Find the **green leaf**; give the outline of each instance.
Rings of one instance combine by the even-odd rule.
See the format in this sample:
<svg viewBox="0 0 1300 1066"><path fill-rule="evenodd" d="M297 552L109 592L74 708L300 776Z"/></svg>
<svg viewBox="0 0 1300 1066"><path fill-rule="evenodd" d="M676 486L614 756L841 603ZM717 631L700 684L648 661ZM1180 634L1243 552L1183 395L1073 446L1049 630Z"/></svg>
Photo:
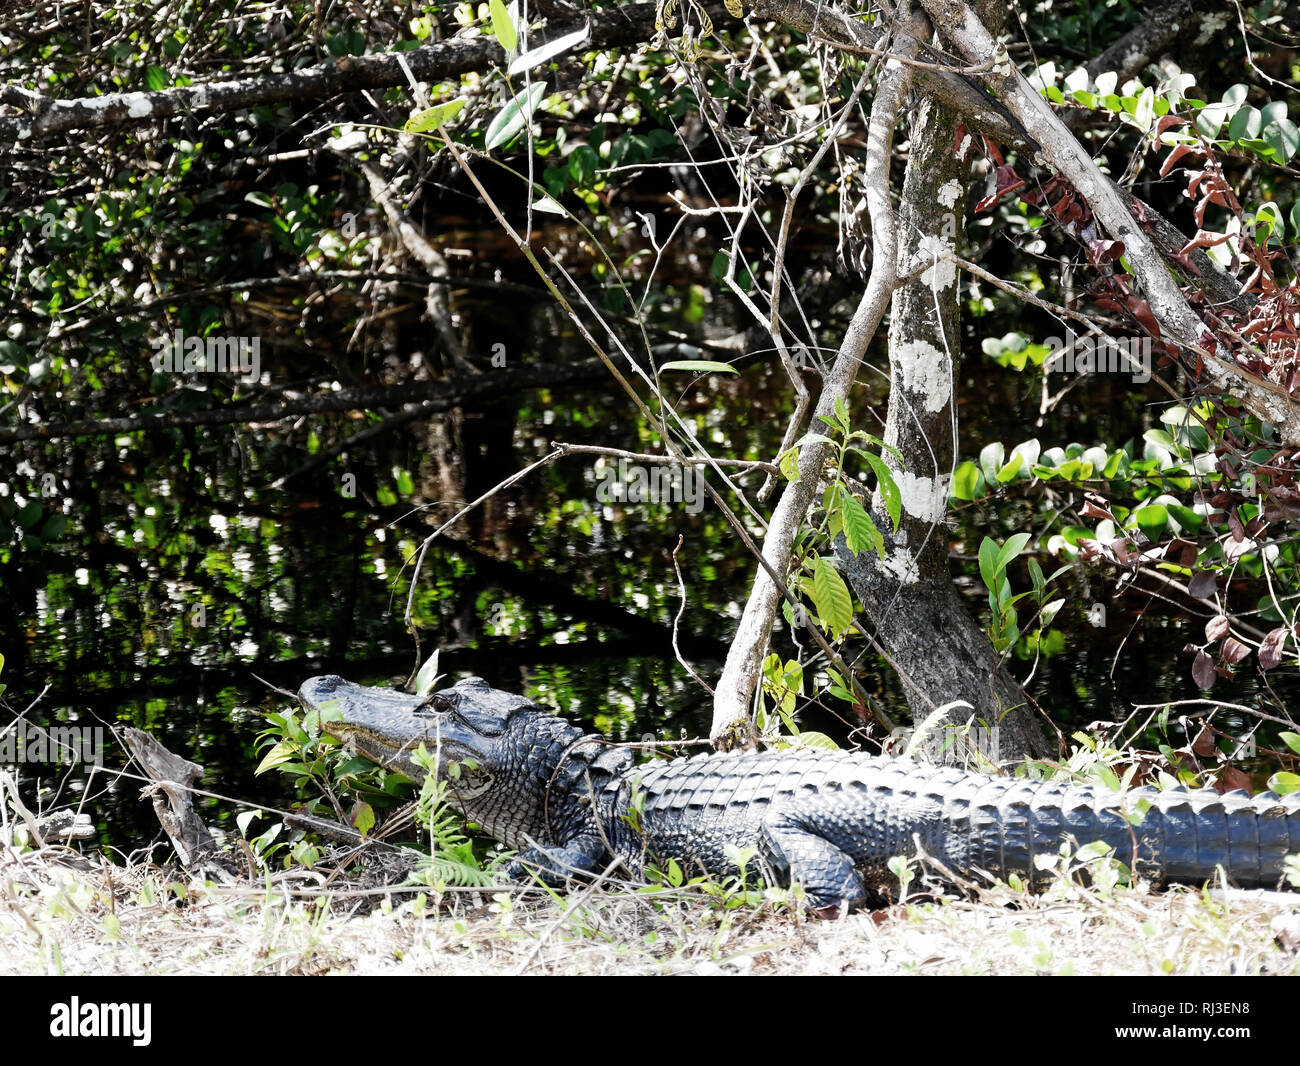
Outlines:
<svg viewBox="0 0 1300 1066"><path fill-rule="evenodd" d="M570 176L577 185L585 185L591 183L595 176L600 163L599 157L594 149L588 145L580 145L570 154L568 162Z"/></svg>
<svg viewBox="0 0 1300 1066"><path fill-rule="evenodd" d="M789 747L800 747L839 751L838 746L834 740L824 733L813 731L804 731L795 736L791 737L789 741Z"/></svg>
<svg viewBox="0 0 1300 1066"><path fill-rule="evenodd" d="M1117 792L1120 791L1120 782L1114 771L1109 767L1103 764L1098 763L1093 765L1089 770L1090 774L1102 782L1109 790Z"/></svg>
<svg viewBox="0 0 1300 1066"><path fill-rule="evenodd" d="M243 836L247 837L250 824L255 820L264 816L264 812L257 809L252 809L243 811L236 815L236 819L237 826Z"/></svg>
<svg viewBox="0 0 1300 1066"><path fill-rule="evenodd" d="M1270 790L1280 795L1300 792L1300 775L1287 772L1279 772L1270 777L1267 784Z"/></svg>
<svg viewBox="0 0 1300 1066"><path fill-rule="evenodd" d="M1019 455L1026 467L1031 467L1038 463L1041 451L1040 441L1034 437L1015 446L1013 450L1013 455Z"/></svg>
<svg viewBox="0 0 1300 1066"><path fill-rule="evenodd" d="M832 438L820 433L810 431L802 436L796 443L795 447L810 443L820 443L831 447L835 447L836 443Z"/></svg>
<svg viewBox="0 0 1300 1066"><path fill-rule="evenodd" d="M1227 116L1227 108L1221 105L1210 105L1197 112L1195 123L1198 132L1207 139L1212 140L1216 138Z"/></svg>
<svg viewBox="0 0 1300 1066"><path fill-rule="evenodd" d="M836 420L845 435L851 432L849 413L846 401L842 396L836 398L833 405Z"/></svg>
<svg viewBox="0 0 1300 1066"><path fill-rule="evenodd" d="M998 553L995 564L996 570L1000 573L1022 552L1025 546L1031 540L1031 535L1027 533L1017 533L1010 537L1001 548Z"/></svg>
<svg viewBox="0 0 1300 1066"><path fill-rule="evenodd" d="M147 69L146 80L149 91L156 92L166 88L171 84L171 80L165 68L151 65Z"/></svg>
<svg viewBox="0 0 1300 1066"><path fill-rule="evenodd" d="M539 47L532 48L519 56L510 64L507 73L512 76L542 64L558 56L586 40L590 32L590 27L585 27L547 42Z"/></svg>
<svg viewBox="0 0 1300 1066"><path fill-rule="evenodd" d="M411 117L404 126L404 132L411 134L419 134L446 125L460 113L467 104L467 98L457 98L433 106Z"/></svg>
<svg viewBox="0 0 1300 1066"><path fill-rule="evenodd" d="M801 481L798 468L799 450L797 445L785 451L779 458L778 465L782 475L790 482L795 483Z"/></svg>
<svg viewBox="0 0 1300 1066"><path fill-rule="evenodd" d="M439 648L435 650L421 667L415 679L414 688L414 694L422 698L430 693L439 678L438 670Z"/></svg>
<svg viewBox="0 0 1300 1066"><path fill-rule="evenodd" d="M1284 101L1275 101L1267 104L1261 109L1262 119L1265 124L1287 118L1288 106Z"/></svg>
<svg viewBox="0 0 1300 1066"><path fill-rule="evenodd" d="M1257 137L1262 129L1262 117L1259 111L1251 106L1246 106L1239 109L1233 116L1229 123L1228 135L1230 139L1239 141L1244 139Z"/></svg>
<svg viewBox="0 0 1300 1066"><path fill-rule="evenodd" d="M374 809L369 803L361 802L354 807L351 816L351 823L364 837L373 827L376 821Z"/></svg>
<svg viewBox="0 0 1300 1066"><path fill-rule="evenodd" d="M983 477L978 467L970 461L964 461L955 469L952 485L951 494L953 499L970 501L976 499L984 485Z"/></svg>
<svg viewBox="0 0 1300 1066"><path fill-rule="evenodd" d="M1285 117L1266 125L1261 134L1262 139L1274 149L1280 162L1288 163L1300 148L1300 132L1295 123Z"/></svg>
<svg viewBox="0 0 1300 1066"><path fill-rule="evenodd" d="M281 741L273 746L255 770L255 775L259 775L270 769L294 761L299 755L299 748L297 744L289 741Z"/></svg>
<svg viewBox="0 0 1300 1066"><path fill-rule="evenodd" d="M874 549L882 560L886 557L883 536L857 497L850 493L843 491L841 512L846 543L850 550L857 554L869 548Z"/></svg>
<svg viewBox="0 0 1300 1066"><path fill-rule="evenodd" d="M489 0L489 7L491 18L493 34L507 53L513 53L517 51L518 45L518 36L514 24L506 7L502 0Z"/></svg>
<svg viewBox="0 0 1300 1066"><path fill-rule="evenodd" d="M1226 90L1222 97L1222 102L1229 107L1236 107L1243 103L1247 97L1249 92L1249 86L1244 83L1237 83Z"/></svg>
<svg viewBox="0 0 1300 1066"><path fill-rule="evenodd" d="M1293 751L1300 755L1300 734L1288 731L1279 732L1280 739ZM3 657L0 655L0 668L3 664Z"/></svg>
<svg viewBox="0 0 1300 1066"><path fill-rule="evenodd" d="M852 603L849 591L834 565L828 558L818 557L813 560L813 577L811 593L815 608L822 623L833 638L837 638L852 622Z"/></svg>
<svg viewBox="0 0 1300 1066"><path fill-rule="evenodd" d="M1175 451L1177 446L1170 434L1163 430L1153 428L1145 431L1143 435L1144 440L1162 449L1171 453Z"/></svg>
<svg viewBox="0 0 1300 1066"><path fill-rule="evenodd" d="M881 457L868 452L862 452L863 456L878 478L878 488L884 501L887 512L893 524L893 528L897 532L901 519L901 493L890 469Z"/></svg>
<svg viewBox="0 0 1300 1066"><path fill-rule="evenodd" d="M1134 112L1135 123L1140 130L1145 131L1149 130L1154 119L1155 105L1154 90L1148 87L1143 89Z"/></svg>
<svg viewBox="0 0 1300 1066"><path fill-rule="evenodd" d="M485 144L488 151L508 143L526 126L531 119L534 111L547 94L547 82L541 81L531 85L526 95L522 93L511 98L492 120L488 127Z"/></svg>
<svg viewBox="0 0 1300 1066"><path fill-rule="evenodd" d="M1035 592L1040 596L1046 584L1046 579L1039 564L1032 556L1027 562L1028 569Z"/></svg>
<svg viewBox="0 0 1300 1066"><path fill-rule="evenodd" d="M985 446L980 452L979 463L987 481L991 483L997 480L998 471L1003 465L1005 454L1005 449L1003 443L995 441Z"/></svg>
<svg viewBox="0 0 1300 1066"><path fill-rule="evenodd" d="M997 542L985 536L979 550L979 567L982 578L987 588L992 592L996 587L998 575L996 564L999 548Z"/></svg>
<svg viewBox="0 0 1300 1066"><path fill-rule="evenodd" d="M1015 479L1017 474L1024 463L1023 453L1013 452L1011 459L997 471L996 477L998 482L1005 484Z"/></svg>
<svg viewBox="0 0 1300 1066"><path fill-rule="evenodd" d="M1156 503L1139 508L1135 513L1134 517L1141 531L1152 541L1158 540L1168 524L1169 516L1164 506Z"/></svg>
<svg viewBox="0 0 1300 1066"><path fill-rule="evenodd" d="M699 373L721 372L734 374L738 373L735 367L726 363L709 360L677 360L664 363L659 367L659 371L678 370Z"/></svg>
<svg viewBox="0 0 1300 1066"><path fill-rule="evenodd" d="M68 526L68 519L62 513L56 512L49 517L42 527L39 538L43 541L48 541L56 539L64 533Z"/></svg>

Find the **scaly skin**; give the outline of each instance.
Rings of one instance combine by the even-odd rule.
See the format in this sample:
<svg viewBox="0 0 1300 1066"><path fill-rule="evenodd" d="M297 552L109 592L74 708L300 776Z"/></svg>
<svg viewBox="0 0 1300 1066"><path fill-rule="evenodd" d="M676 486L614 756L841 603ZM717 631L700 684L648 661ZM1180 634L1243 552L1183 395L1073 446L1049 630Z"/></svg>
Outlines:
<svg viewBox="0 0 1300 1066"><path fill-rule="evenodd" d="M687 871L727 877L738 872L726 847L754 848L761 867L778 884L802 883L814 911L832 913L882 897L892 880L887 860L922 850L956 875L973 880L1017 874L1037 886L1048 876L1034 868L1033 855L1058 852L1062 842L1105 841L1127 865L1154 882L1205 882L1222 867L1230 881L1245 887L1282 887L1284 858L1300 851L1300 795L1136 790L1120 795L1095 787L992 777L898 759L818 750L710 754L634 767L630 755L542 710L529 701L469 678L424 700L388 690L365 688L329 675L304 682L299 695L306 708L323 711L322 726L370 758L418 780L425 775L409 756L421 742L438 756L439 771L464 814L509 847L524 849L510 869L518 877L536 868L550 879L601 872L615 860L637 878L649 860L661 866L673 858ZM1124 818L1150 804L1136 826ZM454 778L446 768L461 764Z"/></svg>

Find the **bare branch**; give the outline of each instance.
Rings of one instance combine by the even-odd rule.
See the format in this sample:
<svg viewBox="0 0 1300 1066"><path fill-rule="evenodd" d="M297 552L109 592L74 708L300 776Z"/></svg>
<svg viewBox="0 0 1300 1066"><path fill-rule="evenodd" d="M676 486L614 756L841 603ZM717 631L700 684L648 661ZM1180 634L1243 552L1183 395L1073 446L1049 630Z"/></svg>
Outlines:
<svg viewBox="0 0 1300 1066"><path fill-rule="evenodd" d="M715 694L711 737L716 745L728 747L751 740L754 730L747 711L757 683L781 593L767 571L783 575L788 570L794 537L812 505L830 447L812 441L799 450L799 480L787 485L770 521L762 551L767 565L758 573L740 621ZM872 108L866 152L866 197L872 225L875 257L866 289L823 386L814 418L833 415L835 403L846 399L868 345L882 319L897 279L895 221L889 197L889 166L895 126L912 79L912 69L895 59L886 63ZM912 26L897 31L897 49L905 56L915 54L920 45Z"/></svg>

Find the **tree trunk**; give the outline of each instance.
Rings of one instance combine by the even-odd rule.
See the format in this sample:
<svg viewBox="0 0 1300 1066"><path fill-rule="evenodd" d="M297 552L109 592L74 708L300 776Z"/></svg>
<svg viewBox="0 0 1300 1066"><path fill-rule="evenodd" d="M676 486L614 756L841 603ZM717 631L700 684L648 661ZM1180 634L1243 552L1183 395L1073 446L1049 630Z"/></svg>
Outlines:
<svg viewBox="0 0 1300 1066"><path fill-rule="evenodd" d="M1054 754L1039 717L1009 671L1000 664L988 638L971 617L950 579L945 517L954 453L953 353L960 345L957 274L951 261L944 260L893 293L889 340L891 387L884 440L902 453L902 465L886 451L884 459L894 470L903 505L900 529L889 541L885 561L869 551L854 557L840 538L836 556L905 684L915 720L920 722L940 706L962 699L972 706L948 711L948 721L959 725L974 715L982 751L996 759ZM926 97L916 111L909 158L899 210L898 273L904 275L938 255L956 251L957 236L963 231L969 168L952 151L958 119L952 110ZM873 509L882 529L888 526L879 493ZM926 745L934 754L941 745Z"/></svg>

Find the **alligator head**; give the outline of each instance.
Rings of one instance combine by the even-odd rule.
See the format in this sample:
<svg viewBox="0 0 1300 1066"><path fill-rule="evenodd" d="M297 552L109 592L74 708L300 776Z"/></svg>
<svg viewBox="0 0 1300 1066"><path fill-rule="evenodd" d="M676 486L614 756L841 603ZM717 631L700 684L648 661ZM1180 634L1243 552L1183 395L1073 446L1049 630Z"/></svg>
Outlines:
<svg viewBox="0 0 1300 1066"><path fill-rule="evenodd" d="M493 689L482 679L473 676L423 698L383 688L366 687L329 675L308 679L300 688L299 697L306 709L320 712L322 730L340 739L362 755L421 783L427 774L413 756L421 745L433 756L439 778L447 784L447 798L496 839L515 849L525 847L530 839L544 844L555 837L556 820L567 818L582 794L631 763L630 755L583 739L583 732L524 697Z"/></svg>

